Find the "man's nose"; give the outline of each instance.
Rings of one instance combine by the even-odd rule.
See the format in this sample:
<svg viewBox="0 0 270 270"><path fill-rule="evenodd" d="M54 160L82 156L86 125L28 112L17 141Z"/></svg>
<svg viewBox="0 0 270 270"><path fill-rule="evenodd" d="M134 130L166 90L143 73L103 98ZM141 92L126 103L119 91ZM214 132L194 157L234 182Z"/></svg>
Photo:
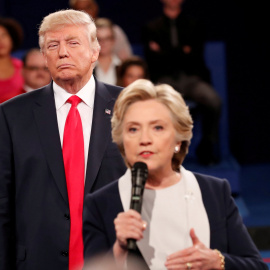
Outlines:
<svg viewBox="0 0 270 270"><path fill-rule="evenodd" d="M69 55L68 50L66 45L62 44L60 44L59 47L59 57L62 58L70 56Z"/></svg>

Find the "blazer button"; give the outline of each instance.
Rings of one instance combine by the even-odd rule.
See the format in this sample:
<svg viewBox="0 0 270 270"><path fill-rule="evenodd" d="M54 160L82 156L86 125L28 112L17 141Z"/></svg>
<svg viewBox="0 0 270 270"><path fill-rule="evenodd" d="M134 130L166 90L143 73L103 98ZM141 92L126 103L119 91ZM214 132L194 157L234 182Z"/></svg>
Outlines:
<svg viewBox="0 0 270 270"><path fill-rule="evenodd" d="M70 220L70 215L69 214L65 214L64 217L67 219L65 220Z"/></svg>
<svg viewBox="0 0 270 270"><path fill-rule="evenodd" d="M62 256L67 257L68 257L68 251L63 251L61 252Z"/></svg>

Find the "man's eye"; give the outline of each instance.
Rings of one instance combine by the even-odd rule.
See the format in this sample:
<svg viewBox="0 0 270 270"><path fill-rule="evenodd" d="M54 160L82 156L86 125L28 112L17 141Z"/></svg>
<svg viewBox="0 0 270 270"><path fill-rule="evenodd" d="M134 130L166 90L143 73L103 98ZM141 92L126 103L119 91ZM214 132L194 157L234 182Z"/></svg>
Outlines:
<svg viewBox="0 0 270 270"><path fill-rule="evenodd" d="M48 47L49 49L54 48L58 45L56 44L52 44L48 45Z"/></svg>

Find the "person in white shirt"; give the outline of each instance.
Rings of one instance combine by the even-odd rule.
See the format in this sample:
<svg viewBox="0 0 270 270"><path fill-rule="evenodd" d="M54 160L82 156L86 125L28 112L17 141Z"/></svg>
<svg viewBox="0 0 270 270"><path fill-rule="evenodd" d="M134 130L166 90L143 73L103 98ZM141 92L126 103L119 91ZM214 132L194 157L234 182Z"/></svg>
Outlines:
<svg viewBox="0 0 270 270"><path fill-rule="evenodd" d="M115 85L117 81L117 71L121 63L121 61L114 52L115 36L113 29L113 24L109 19L105 18L99 18L96 20L97 34L97 38L101 46L99 58L96 64L94 73L97 78L103 82L109 84Z"/></svg>
<svg viewBox="0 0 270 270"><path fill-rule="evenodd" d="M127 36L123 30L119 25L115 24L113 24L113 29L115 34L114 51L114 52L122 61L132 55L132 48ZM70 7L76 10L81 10L87 12L90 16L96 20L97 19L98 19L99 8L98 3L94 0L70 0L69 3Z"/></svg>

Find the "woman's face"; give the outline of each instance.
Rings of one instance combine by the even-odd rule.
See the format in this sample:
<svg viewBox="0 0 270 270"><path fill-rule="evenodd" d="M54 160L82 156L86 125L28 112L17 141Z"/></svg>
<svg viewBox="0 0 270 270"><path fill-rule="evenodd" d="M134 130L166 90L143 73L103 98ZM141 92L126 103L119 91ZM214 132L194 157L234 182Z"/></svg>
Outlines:
<svg viewBox="0 0 270 270"><path fill-rule="evenodd" d="M97 29L97 38L99 42L101 47L100 54L102 56L109 56L113 54L114 44L114 38L112 30L108 27L101 27Z"/></svg>
<svg viewBox="0 0 270 270"><path fill-rule="evenodd" d="M144 70L141 66L137 65L132 65L127 68L122 80L123 87L126 87L133 82L138 79L142 79L146 77L145 76Z"/></svg>
<svg viewBox="0 0 270 270"><path fill-rule="evenodd" d="M12 40L8 32L5 27L1 26L0 27L0 56L10 55L9 54L11 53L12 49Z"/></svg>
<svg viewBox="0 0 270 270"><path fill-rule="evenodd" d="M132 104L127 110L123 120L123 144L126 158L129 164L133 166L135 162L139 161L147 163L149 175L157 175L161 177L172 172L172 166L171 162L173 154L174 154L175 146L180 146L180 143L176 141L176 132L172 120L172 116L168 108L161 103L155 100L148 100L144 101L139 101Z"/></svg>

